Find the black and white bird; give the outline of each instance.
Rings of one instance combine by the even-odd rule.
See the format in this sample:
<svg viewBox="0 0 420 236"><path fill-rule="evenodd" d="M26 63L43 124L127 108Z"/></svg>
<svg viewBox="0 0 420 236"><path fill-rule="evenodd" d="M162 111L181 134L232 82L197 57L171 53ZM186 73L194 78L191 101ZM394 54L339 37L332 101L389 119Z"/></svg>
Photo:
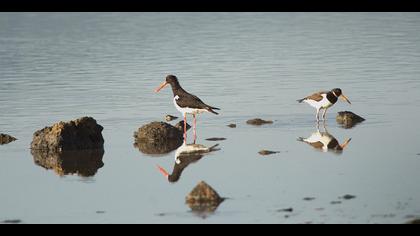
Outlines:
<svg viewBox="0 0 420 236"><path fill-rule="evenodd" d="M319 121L319 116L320 110L324 109L323 117L324 121L326 118L326 114L327 110L337 102L338 98L342 99L350 104L352 104L351 103L347 97L343 94L341 89L339 88L335 88L330 91L326 91L320 92L315 93L302 99L296 100L300 103L305 102L316 109L317 111L316 116L316 120Z"/></svg>
<svg viewBox="0 0 420 236"><path fill-rule="evenodd" d="M196 115L201 113L208 112L218 115L219 114L213 110L219 110L221 109L206 104L198 97L187 92L182 88L176 76L172 75L168 75L165 80L154 92L158 92L162 89L169 84L172 88L173 94L173 102L177 110L183 114L184 120L184 139L186 140L187 135L186 134L186 114L192 114L194 119L194 125L193 123L194 133L194 141L196 138Z"/></svg>

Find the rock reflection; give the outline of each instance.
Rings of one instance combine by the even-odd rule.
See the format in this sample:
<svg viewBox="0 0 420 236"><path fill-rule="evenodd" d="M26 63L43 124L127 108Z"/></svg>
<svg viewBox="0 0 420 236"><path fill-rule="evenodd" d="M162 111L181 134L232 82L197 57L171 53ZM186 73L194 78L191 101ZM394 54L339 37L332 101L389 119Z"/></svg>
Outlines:
<svg viewBox="0 0 420 236"><path fill-rule="evenodd" d="M322 125L324 129L324 133L320 131L319 124L317 124L316 131L317 132L312 133L310 137L306 138L301 137L297 140L308 144L314 148L320 151L325 152L332 152L337 154L341 154L343 151L348 145L351 140L351 138L347 139L343 144L340 144L336 138L328 132L325 126L325 124Z"/></svg>
<svg viewBox="0 0 420 236"><path fill-rule="evenodd" d="M77 175L83 177L89 177L93 176L98 172L96 171L105 165L102 160L104 153L104 149L98 150L69 151L55 152L40 150L31 150L31 153L33 156L35 164L45 168L46 169L53 169L56 174L60 176L69 175Z"/></svg>
<svg viewBox="0 0 420 236"><path fill-rule="evenodd" d="M159 171L167 178L169 182L173 183L179 180L184 169L192 163L199 161L204 155L221 149L216 148L219 144L210 147L200 144L188 144L184 143L175 151L175 162L172 174L170 174L162 167L158 166Z"/></svg>

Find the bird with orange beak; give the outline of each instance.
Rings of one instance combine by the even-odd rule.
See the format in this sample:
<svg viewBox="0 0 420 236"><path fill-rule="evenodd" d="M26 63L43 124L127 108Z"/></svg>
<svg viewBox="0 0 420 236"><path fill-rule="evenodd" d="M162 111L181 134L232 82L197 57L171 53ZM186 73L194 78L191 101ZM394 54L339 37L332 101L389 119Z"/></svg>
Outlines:
<svg viewBox="0 0 420 236"><path fill-rule="evenodd" d="M339 88L335 88L330 91L326 91L320 92L315 93L302 99L296 100L300 103L305 102L316 109L317 111L316 115L316 119L319 123L319 116L320 110L324 109L323 118L325 122L326 116L326 114L327 110L337 102L339 97L340 98L350 104L352 104L351 103L347 97L343 94L341 89Z"/></svg>
<svg viewBox="0 0 420 236"><path fill-rule="evenodd" d="M213 110L220 110L219 108L213 107L206 104L196 96L189 93L184 90L181 86L176 76L172 75L168 75L165 80L155 91L156 93L168 85L170 85L172 89L173 93L173 102L177 110L183 114L184 120L184 140L185 142L187 137L186 133L187 129L186 126L187 122L186 115L188 114L192 114L194 118L194 126L193 124L194 132L194 140L196 140L196 115L205 112L209 112L217 115L219 114Z"/></svg>

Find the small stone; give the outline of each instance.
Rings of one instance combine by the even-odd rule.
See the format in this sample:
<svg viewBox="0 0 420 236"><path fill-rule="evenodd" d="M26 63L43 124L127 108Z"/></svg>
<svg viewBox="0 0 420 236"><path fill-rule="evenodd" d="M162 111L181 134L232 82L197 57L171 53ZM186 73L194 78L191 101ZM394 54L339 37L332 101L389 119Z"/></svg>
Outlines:
<svg viewBox="0 0 420 236"><path fill-rule="evenodd" d="M216 138L211 138L205 139L208 141L222 141L227 139L225 138L220 138L214 137Z"/></svg>
<svg viewBox="0 0 420 236"><path fill-rule="evenodd" d="M183 144L183 120L181 125L173 126L167 123L163 122L152 122L148 124L144 125L138 129L138 131L134 133L135 142L134 143L134 147L138 148L142 152L146 154L162 154L167 153L176 149Z"/></svg>
<svg viewBox="0 0 420 236"><path fill-rule="evenodd" d="M364 121L366 120L352 112L348 111L340 111L342 112L338 112L338 114L336 118L337 123L342 125L345 128L351 128L355 126L355 125Z"/></svg>
<svg viewBox="0 0 420 236"><path fill-rule="evenodd" d="M284 209L280 209L276 211L278 212L293 212L293 208L286 208Z"/></svg>
<svg viewBox="0 0 420 236"><path fill-rule="evenodd" d="M235 124L228 124L230 125L226 125L231 128L236 128L238 126Z"/></svg>
<svg viewBox="0 0 420 236"><path fill-rule="evenodd" d="M17 139L9 135L5 134L2 134L1 132L0 137L0 145L7 144L17 140Z"/></svg>
<svg viewBox="0 0 420 236"><path fill-rule="evenodd" d="M213 188L203 181L201 181L188 195L186 198L186 202L193 211L204 212L214 212L220 204L220 203L224 201L224 199L219 196L219 195Z"/></svg>
<svg viewBox="0 0 420 236"><path fill-rule="evenodd" d="M356 198L356 196L348 194L345 195L341 197L340 198L340 199L349 200Z"/></svg>
<svg viewBox="0 0 420 236"><path fill-rule="evenodd" d="M341 204L343 202L339 201L331 201L330 204L333 205Z"/></svg>
<svg viewBox="0 0 420 236"><path fill-rule="evenodd" d="M312 201L316 199L317 198L311 197L306 197L302 199L305 201Z"/></svg>
<svg viewBox="0 0 420 236"><path fill-rule="evenodd" d="M165 118L166 121L168 122L178 119L178 117L170 115L166 115Z"/></svg>
<svg viewBox="0 0 420 236"><path fill-rule="evenodd" d="M11 224L18 224L22 222L20 219L7 219L9 220L5 220L0 223Z"/></svg>
<svg viewBox="0 0 420 236"><path fill-rule="evenodd" d="M271 124L274 122L270 120L263 120L259 118L255 118L257 119L248 120L246 123L250 125L256 125L258 126L266 124Z"/></svg>
<svg viewBox="0 0 420 236"><path fill-rule="evenodd" d="M274 151L263 150L259 151L259 154L262 155L270 155L280 153L279 151Z"/></svg>

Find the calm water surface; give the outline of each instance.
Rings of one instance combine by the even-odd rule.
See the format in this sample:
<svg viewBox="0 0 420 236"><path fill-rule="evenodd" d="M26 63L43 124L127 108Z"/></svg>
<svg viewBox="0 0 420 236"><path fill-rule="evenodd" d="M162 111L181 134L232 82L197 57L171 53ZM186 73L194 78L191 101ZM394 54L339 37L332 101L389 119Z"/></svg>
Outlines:
<svg viewBox="0 0 420 236"><path fill-rule="evenodd" d="M420 147L419 143L420 73L420 13L140 13L0 13L0 132L18 137L18 141L0 147L0 221L19 218L24 223L353 223L401 223L420 215ZM176 74L186 90L200 96L205 102L221 108L221 115L205 114L198 117L198 143L209 147L218 143L219 150L204 156L184 168L178 180L171 183L157 171L157 164L170 172L175 168L175 151L162 155L148 155L133 146L133 133L142 125L155 120L163 120L166 114L180 115L173 106L170 88L156 95L152 90L159 85L167 74ZM34 131L62 120L66 121L84 116L92 116L104 127L105 151L87 174L71 175L38 166L29 148ZM353 104L340 102L330 109L325 129L340 143L352 138L343 153L320 152L308 144L297 141L299 137L308 137L318 129L314 121L314 110L306 104L298 104L296 100L315 91L341 87ZM201 179L206 181L222 196L227 198L214 213L196 214L185 203L185 197ZM335 121L336 111L351 110L367 119L352 129L343 129ZM274 120L274 124L257 127L246 125L246 120L256 117ZM281 152L274 155L260 157L258 153L262 148ZM225 137L224 141L213 142L205 140L212 137ZM345 194L355 195L355 200L338 199ZM237 123L236 130L225 126L231 123ZM279 212L285 208L293 208L293 212ZM308 197L315 198L311 201L302 200Z"/></svg>

